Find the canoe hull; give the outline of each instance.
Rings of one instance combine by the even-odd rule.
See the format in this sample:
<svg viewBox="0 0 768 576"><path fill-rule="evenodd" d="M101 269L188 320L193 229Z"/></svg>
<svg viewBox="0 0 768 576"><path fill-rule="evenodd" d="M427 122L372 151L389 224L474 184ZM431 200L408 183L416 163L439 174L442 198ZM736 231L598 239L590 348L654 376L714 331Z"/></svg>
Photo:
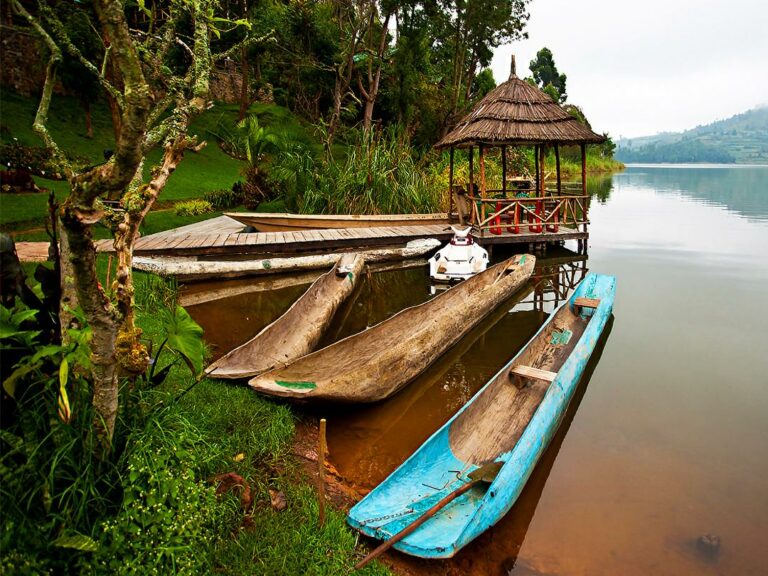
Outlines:
<svg viewBox="0 0 768 576"><path fill-rule="evenodd" d="M590 314L590 318L573 349L563 363L518 439L510 450L491 456L487 460L503 462L503 467L491 484L474 488L467 494L459 498L393 547L412 555L428 558L448 558L502 518L515 503L539 459L557 430L577 387L580 378L611 313L615 288L615 278L591 274L580 285L570 300L562 305L572 307L575 297L600 298L600 305ZM506 365L454 416L383 482L349 512L348 522L363 533L374 538L387 539L407 526L445 494L462 485L466 480L457 477L456 471L463 471L464 476L482 464L466 454L456 441L457 430L487 394L493 391L492 387L507 378L510 370L533 342L541 342L541 335L549 338L552 320L558 317L556 311L519 354ZM495 427L504 427L506 422L492 422Z"/></svg>
<svg viewBox="0 0 768 576"><path fill-rule="evenodd" d="M351 253L342 256L330 270L315 281L307 290L285 313L250 340L221 357L206 370L211 378L238 379L248 378L293 361L309 353L315 348L337 309L353 291L364 265L364 259L358 254Z"/></svg>
<svg viewBox="0 0 768 576"><path fill-rule="evenodd" d="M315 401L353 403L374 402L391 396L421 373L468 332L527 282L535 267L535 256L524 255L511 258L467 280L423 304L404 310L374 327L339 341L292 364L260 375L249 381L249 385L261 393L302 401Z"/></svg>
<svg viewBox="0 0 768 576"><path fill-rule="evenodd" d="M188 282L215 279L230 279L278 274L288 272L318 269L332 267L345 253L326 254L276 258L263 258L248 260L213 261L179 257L134 257L133 268L144 271L172 277ZM430 238L409 241L404 247L379 248L358 252L364 259L367 264L416 258L432 251L441 244L438 240Z"/></svg>
<svg viewBox="0 0 768 576"><path fill-rule="evenodd" d="M314 229L328 229L361 228L414 225L419 226L435 224L442 225L447 225L449 221L447 213L415 214L385 215L307 215L283 213L236 213L224 214L236 220L261 232L296 231Z"/></svg>

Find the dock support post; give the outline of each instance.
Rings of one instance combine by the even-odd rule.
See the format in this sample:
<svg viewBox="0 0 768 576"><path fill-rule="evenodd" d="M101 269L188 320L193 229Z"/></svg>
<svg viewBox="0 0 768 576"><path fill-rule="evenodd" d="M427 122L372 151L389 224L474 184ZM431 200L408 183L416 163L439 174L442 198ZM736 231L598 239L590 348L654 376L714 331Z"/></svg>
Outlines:
<svg viewBox="0 0 768 576"><path fill-rule="evenodd" d="M449 218L449 223L452 223L454 200L454 189L453 185L454 173L454 148L452 145L450 148L449 181L449 210L448 214ZM461 217L459 214L459 218L461 221ZM459 222L462 224L464 222Z"/></svg>
<svg viewBox="0 0 768 576"><path fill-rule="evenodd" d="M481 143L479 146L479 158L480 180L481 204L481 212L480 221L483 222L486 218L486 185L485 170L484 151L484 147ZM484 236L484 232L481 228L480 233L481 237Z"/></svg>
<svg viewBox="0 0 768 576"><path fill-rule="evenodd" d="M324 525L325 519L325 460L327 448L326 439L326 419L322 418L319 425L318 448L318 506L319 508L318 523L321 528Z"/></svg>

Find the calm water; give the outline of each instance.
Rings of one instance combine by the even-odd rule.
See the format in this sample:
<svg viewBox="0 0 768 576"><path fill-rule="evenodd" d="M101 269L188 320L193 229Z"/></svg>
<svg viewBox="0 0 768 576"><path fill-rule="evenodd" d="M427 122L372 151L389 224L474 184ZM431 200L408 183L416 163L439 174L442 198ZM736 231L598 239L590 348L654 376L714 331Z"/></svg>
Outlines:
<svg viewBox="0 0 768 576"><path fill-rule="evenodd" d="M768 311L768 167L667 167L637 166L594 187L600 198L592 203L589 260L554 251L537 268L536 279L427 372L391 400L371 406L321 411L328 419L330 458L344 477L363 491L372 488L461 406L534 333L552 309L587 270L617 275L618 287L614 315L559 432L512 511L499 524L449 562L410 562L414 569L426 574L560 574L589 575L768 574ZM283 311L306 287L312 276L260 284L250 281L201 286L184 295L191 314L206 328L206 337L223 352L253 335ZM371 274L337 317L326 338L328 342L369 327L405 307L431 298L425 266ZM709 532L721 538L720 554L710 558L697 551L696 538Z"/></svg>

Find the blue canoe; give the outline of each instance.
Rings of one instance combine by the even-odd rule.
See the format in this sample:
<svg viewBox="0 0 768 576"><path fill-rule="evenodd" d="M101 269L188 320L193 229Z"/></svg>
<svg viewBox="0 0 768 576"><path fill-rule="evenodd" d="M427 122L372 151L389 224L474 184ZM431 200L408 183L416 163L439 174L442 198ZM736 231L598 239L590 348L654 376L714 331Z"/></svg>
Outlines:
<svg viewBox="0 0 768 576"><path fill-rule="evenodd" d="M587 363L611 314L615 292L615 277L589 273L570 298L560 306L518 354L495 375L469 402L384 481L349 511L349 524L370 537L386 540L404 530L425 512L469 482L472 472L493 462L500 463L500 468L490 484L478 482L393 546L411 555L428 558L448 558L501 519L515 503L540 457L558 428Z"/></svg>

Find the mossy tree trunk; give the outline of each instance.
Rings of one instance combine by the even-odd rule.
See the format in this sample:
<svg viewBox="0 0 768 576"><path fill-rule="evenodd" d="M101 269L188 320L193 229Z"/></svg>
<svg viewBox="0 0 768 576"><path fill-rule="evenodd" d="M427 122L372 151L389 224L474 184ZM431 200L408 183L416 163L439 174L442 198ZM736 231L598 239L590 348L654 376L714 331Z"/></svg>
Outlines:
<svg viewBox="0 0 768 576"><path fill-rule="evenodd" d="M210 26L213 4L211 0L194 0L183 5L187 13L177 13L161 24L157 34L134 36L129 29L122 2L118 0L93 0L99 31L109 42L104 64L88 66L119 107L119 131L114 154L108 162L79 173L73 170L68 159L46 128L47 115L61 53L57 41L71 54L82 57L56 24L56 15L46 11L44 19L30 14L18 0L13 1L14 8L43 40L49 51L47 74L34 126L69 181L71 192L60 207L63 310L79 305L92 330L91 353L91 378L93 386L94 428L101 451L110 451L119 404L119 377L143 372L149 360L134 322L133 249L140 225L188 149L197 150L203 146L187 135L191 120L207 107L208 81L213 59L210 49ZM117 265L113 286L103 287L98 282L93 227L102 217L109 221L113 230ZM182 44L191 55L189 68L180 77L168 78L162 64L170 48ZM143 176L144 159L148 151L162 145L163 153L160 163L152 168L149 180L145 182ZM185 20L194 22L194 36L191 48L175 34L176 23ZM120 199L124 212L106 210L100 200L105 197ZM107 79L104 72L108 66L114 78Z"/></svg>

